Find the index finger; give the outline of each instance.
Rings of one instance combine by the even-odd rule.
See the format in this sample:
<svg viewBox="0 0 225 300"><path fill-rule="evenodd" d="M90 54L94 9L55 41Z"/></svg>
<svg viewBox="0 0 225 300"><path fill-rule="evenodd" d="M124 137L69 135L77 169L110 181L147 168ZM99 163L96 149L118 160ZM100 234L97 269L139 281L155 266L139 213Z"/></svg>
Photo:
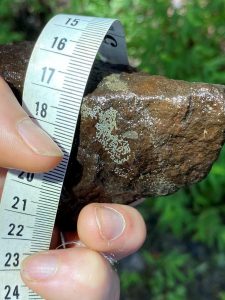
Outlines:
<svg viewBox="0 0 225 300"><path fill-rule="evenodd" d="M62 157L62 152L59 148L47 134L31 120L17 101L11 90L4 80L0 76L0 166L6 168L13 168L31 172L42 172L50 170L58 164Z"/></svg>

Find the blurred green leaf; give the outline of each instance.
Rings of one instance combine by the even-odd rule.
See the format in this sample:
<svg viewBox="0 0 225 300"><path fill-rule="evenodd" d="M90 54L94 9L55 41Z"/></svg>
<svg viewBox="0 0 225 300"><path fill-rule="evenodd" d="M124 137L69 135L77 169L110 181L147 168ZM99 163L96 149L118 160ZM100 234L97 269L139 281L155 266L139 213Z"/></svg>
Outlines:
<svg viewBox="0 0 225 300"><path fill-rule="evenodd" d="M12 42L27 39L35 39L43 26L51 15L62 12L106 17L119 18L125 28L130 61L143 70L152 74L158 74L177 79L225 84L225 0L206 0L180 1L180 6L172 5L176 1L164 0L155 1L143 0L79 0L52 0L48 1L36 0L27 1L23 0L10 1L6 0L0 0L0 43ZM214 270L218 281L204 286L204 294L209 293L208 299L219 300L225 300L225 295L223 291L225 274L219 275L224 266L225 236L225 149L224 147L218 161L214 164L210 173L203 181L169 196L148 199L139 208L145 219L149 232L143 253L144 267L142 271L122 271L121 276L123 294L130 300L137 299L172 300L205 300L197 284L201 284L199 277L206 278L210 281L210 270Z"/></svg>

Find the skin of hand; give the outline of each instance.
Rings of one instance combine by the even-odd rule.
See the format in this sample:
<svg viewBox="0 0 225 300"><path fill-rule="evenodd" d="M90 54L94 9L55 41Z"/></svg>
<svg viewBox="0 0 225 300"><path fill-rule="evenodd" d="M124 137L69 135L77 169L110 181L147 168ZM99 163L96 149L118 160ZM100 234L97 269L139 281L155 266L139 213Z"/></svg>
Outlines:
<svg viewBox="0 0 225 300"><path fill-rule="evenodd" d="M99 300L118 300L120 293L119 279L117 274L102 254L110 255L117 260L121 259L138 250L144 242L146 235L145 223L137 210L128 206L116 204L100 204L96 203L85 206L78 217L77 232L64 233L66 241L80 240L80 246L75 245L66 249L52 250L32 255L24 260L21 267L21 276L26 285L47 300L76 300L80 299ZM53 168L60 162L63 154L59 148L44 131L37 126L27 115L18 103L10 89L4 80L0 77L0 167L0 195L3 188L5 176L8 168L20 169L29 172L44 172ZM55 249L59 243L59 232L55 227L50 248Z"/></svg>

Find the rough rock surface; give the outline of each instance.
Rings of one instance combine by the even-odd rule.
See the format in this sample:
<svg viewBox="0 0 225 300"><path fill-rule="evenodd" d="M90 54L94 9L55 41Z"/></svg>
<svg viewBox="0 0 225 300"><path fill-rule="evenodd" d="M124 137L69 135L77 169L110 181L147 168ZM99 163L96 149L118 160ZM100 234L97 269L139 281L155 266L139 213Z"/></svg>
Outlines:
<svg viewBox="0 0 225 300"><path fill-rule="evenodd" d="M72 192L67 195L71 206L66 201L61 203L61 211L68 215L85 203L98 201L107 202L130 203L147 196L164 195L172 193L184 186L197 182L207 175L213 162L217 157L225 138L225 88L221 85L213 85L201 83L191 83L173 80L158 76L151 76L140 73L129 74L123 73L106 76L94 92L83 99L79 132L79 145L77 155L77 160L72 169L82 175L76 184L70 185Z"/></svg>
<svg viewBox="0 0 225 300"><path fill-rule="evenodd" d="M128 204L147 196L164 195L172 193L184 186L197 182L207 175L221 148L225 137L225 86L200 83L191 83L173 80L158 76L151 76L141 73L123 73L117 72L104 78L93 92L88 94L83 100L79 125L75 137L72 154L64 186L57 219L58 223L65 229L70 229L77 214L83 205L90 202L115 202Z"/></svg>
<svg viewBox="0 0 225 300"><path fill-rule="evenodd" d="M20 43L12 44L0 45L0 74L8 83L12 89L19 100L21 100L21 93L23 88L23 84L27 67L32 50L34 44L30 42L22 42Z"/></svg>

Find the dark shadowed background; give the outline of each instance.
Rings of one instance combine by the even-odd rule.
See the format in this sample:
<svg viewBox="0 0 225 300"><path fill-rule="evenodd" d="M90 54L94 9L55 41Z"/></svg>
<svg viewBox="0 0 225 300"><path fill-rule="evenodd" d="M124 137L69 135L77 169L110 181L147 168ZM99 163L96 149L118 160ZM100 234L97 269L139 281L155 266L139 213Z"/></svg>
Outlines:
<svg viewBox="0 0 225 300"><path fill-rule="evenodd" d="M201 81L225 84L225 0L160 0L156 1L146 0L97 0L93 1L85 0L36 0L26 1L18 0L12 1L0 0L0 44L23 40L35 40L46 22L53 14L64 12L68 13L118 18L125 27L130 63L140 69L150 73L163 75L176 79L181 79L189 81ZM207 178L200 183L184 189L170 196L148 199L138 208L145 218L148 229L148 238L143 248L137 253L119 263L118 268L122 281L122 294L121 299L132 300L142 299L163 300L225 300L225 148Z"/></svg>

